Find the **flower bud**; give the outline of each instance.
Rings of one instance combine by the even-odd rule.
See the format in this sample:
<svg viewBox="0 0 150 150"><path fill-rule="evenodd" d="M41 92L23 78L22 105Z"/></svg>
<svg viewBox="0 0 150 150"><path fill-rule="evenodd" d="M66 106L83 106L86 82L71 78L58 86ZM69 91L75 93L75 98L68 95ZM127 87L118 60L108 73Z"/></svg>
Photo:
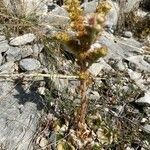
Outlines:
<svg viewBox="0 0 150 150"><path fill-rule="evenodd" d="M96 52L99 57L103 57L107 55L108 52L107 47L104 46L102 47L96 50L98 51Z"/></svg>
<svg viewBox="0 0 150 150"><path fill-rule="evenodd" d="M94 28L97 29L95 30L99 32L102 31L102 26L100 24L97 24L97 26L96 24Z"/></svg>
<svg viewBox="0 0 150 150"><path fill-rule="evenodd" d="M102 23L105 22L105 16L102 14L98 14L96 18L98 23Z"/></svg>

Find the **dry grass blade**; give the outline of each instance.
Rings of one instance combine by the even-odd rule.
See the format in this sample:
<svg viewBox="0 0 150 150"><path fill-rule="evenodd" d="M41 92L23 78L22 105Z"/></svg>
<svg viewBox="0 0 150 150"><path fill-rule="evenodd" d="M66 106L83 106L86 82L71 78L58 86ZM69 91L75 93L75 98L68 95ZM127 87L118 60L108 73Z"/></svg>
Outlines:
<svg viewBox="0 0 150 150"><path fill-rule="evenodd" d="M29 16L20 15L20 17L18 14L18 16L8 11L8 8L6 8L3 2L3 0L0 0L0 19L1 25L5 25L5 33L7 33L7 35L13 33L18 34L22 34L28 32L32 32L34 31L36 26L37 26L36 16L33 15Z"/></svg>
<svg viewBox="0 0 150 150"><path fill-rule="evenodd" d="M0 74L0 77L3 77L16 78L31 77L44 77L53 78L68 79L78 79L79 77L78 76L68 75L54 74L42 74L38 73L37 75L37 73L33 74L28 74L23 73L19 74Z"/></svg>

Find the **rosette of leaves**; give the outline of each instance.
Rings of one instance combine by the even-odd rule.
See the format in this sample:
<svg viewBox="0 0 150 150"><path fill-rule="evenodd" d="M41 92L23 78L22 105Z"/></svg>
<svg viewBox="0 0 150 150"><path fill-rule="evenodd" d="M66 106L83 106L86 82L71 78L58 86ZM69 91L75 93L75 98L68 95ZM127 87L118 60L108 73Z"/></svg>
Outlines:
<svg viewBox="0 0 150 150"><path fill-rule="evenodd" d="M65 5L65 7L69 14L70 22L70 27L68 31L58 32L57 33L55 37L58 40L63 44L68 47L69 51L75 55L78 64L80 69L79 68L80 90L81 100L81 104L77 112L75 112L75 123L77 127L77 130L82 131L83 127L85 124L85 119L88 103L88 99L86 95L86 91L87 91L89 85L92 84L92 77L90 73L88 72L88 68L97 60L101 57L105 56L107 53L107 47L105 46L93 47L93 45L100 36L103 30L104 23L106 19L106 16L111 7L109 3L105 1L100 2L98 5L95 12L87 15L84 15L83 9L81 8L79 0L66 0Z"/></svg>

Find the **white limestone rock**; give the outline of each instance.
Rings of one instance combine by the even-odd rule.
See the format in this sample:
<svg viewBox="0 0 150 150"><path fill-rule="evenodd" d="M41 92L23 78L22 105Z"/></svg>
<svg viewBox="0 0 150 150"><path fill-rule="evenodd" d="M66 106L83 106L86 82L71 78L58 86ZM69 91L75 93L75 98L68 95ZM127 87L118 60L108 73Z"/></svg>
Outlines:
<svg viewBox="0 0 150 150"><path fill-rule="evenodd" d="M21 58L20 48L16 47L12 47L10 46L8 51L6 53L6 58L8 62L11 61L19 61Z"/></svg>
<svg viewBox="0 0 150 150"><path fill-rule="evenodd" d="M12 39L9 44L13 46L19 46L27 44L33 42L36 38L36 36L34 34L30 33L26 34L23 34L25 35L19 36L17 37Z"/></svg>
<svg viewBox="0 0 150 150"><path fill-rule="evenodd" d="M150 92L146 92L144 96L145 97L142 97L135 101L137 103L141 105L148 106L150 106Z"/></svg>
<svg viewBox="0 0 150 150"><path fill-rule="evenodd" d="M5 41L0 41L0 53L6 52L9 48L9 45L7 40L3 40Z"/></svg>
<svg viewBox="0 0 150 150"><path fill-rule="evenodd" d="M7 62L1 66L0 67L0 73L13 73L15 69L16 65L15 65L14 61L11 61Z"/></svg>
<svg viewBox="0 0 150 150"><path fill-rule="evenodd" d="M99 61L100 62L94 63L90 66L89 71L93 74L91 75L97 76L100 72L102 69L107 70L108 71L113 70L110 65L107 64L104 60L105 59L100 58Z"/></svg>
<svg viewBox="0 0 150 150"><path fill-rule="evenodd" d="M19 65L22 70L29 71L38 70L41 66L40 62L37 60L33 58L25 58L27 59L22 59L19 64Z"/></svg>

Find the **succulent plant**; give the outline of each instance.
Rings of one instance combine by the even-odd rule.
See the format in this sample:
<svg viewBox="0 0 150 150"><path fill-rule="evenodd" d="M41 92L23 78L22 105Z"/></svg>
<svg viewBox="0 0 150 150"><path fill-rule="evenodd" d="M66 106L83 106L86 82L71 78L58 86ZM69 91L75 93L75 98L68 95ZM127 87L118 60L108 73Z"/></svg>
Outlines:
<svg viewBox="0 0 150 150"><path fill-rule="evenodd" d="M107 53L107 47L102 45L98 44L98 46L94 46L95 41L96 42L97 38L99 38L103 30L104 23L106 19L106 16L111 7L109 3L105 1L102 1L97 7L95 13L87 14L89 15L84 15L83 10L80 5L80 1L78 0L66 0L65 5L65 7L69 14L70 22L70 27L67 31L61 32L57 32L55 38L68 47L69 51L75 55L78 64L80 69L79 68L80 89L81 100L81 104L75 116L75 124L77 124L77 130L81 131L82 132L83 131L83 127L85 124L85 119L88 103L88 99L86 95L86 91L87 91L89 85L92 84L92 77L88 69L92 63L93 63L101 57L105 56Z"/></svg>

